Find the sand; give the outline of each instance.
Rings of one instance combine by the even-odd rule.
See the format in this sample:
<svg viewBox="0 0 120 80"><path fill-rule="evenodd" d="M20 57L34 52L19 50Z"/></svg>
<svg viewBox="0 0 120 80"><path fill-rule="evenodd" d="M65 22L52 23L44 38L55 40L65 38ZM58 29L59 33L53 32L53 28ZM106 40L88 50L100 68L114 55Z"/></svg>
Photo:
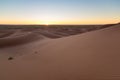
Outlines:
<svg viewBox="0 0 120 80"><path fill-rule="evenodd" d="M10 39L14 39L21 38L20 39L26 42L26 39L33 39L31 38L38 39L30 42L30 43L12 46L8 46L4 44L5 47L0 48L0 80L120 80L120 62L119 64L120 58L120 24L118 25L112 26L108 28L103 29L85 33L78 35L77 35L66 37L55 39L50 39L45 37L41 35L41 37L37 35L39 34L28 33L30 32L23 34L24 35L18 37L14 35L14 36L3 38L4 40L1 39L0 44L2 44L6 39L5 43L10 41ZM14 59L9 60L7 59L11 57ZM13 42L15 41L11 40L11 42L15 43Z"/></svg>

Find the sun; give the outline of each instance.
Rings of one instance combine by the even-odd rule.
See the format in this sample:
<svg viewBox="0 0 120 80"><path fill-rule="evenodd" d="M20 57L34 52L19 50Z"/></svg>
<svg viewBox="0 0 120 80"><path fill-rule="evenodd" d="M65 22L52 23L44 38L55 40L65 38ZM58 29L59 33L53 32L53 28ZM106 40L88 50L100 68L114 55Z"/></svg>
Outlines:
<svg viewBox="0 0 120 80"><path fill-rule="evenodd" d="M48 26L49 25L48 21L47 23L44 23L44 25Z"/></svg>
<svg viewBox="0 0 120 80"><path fill-rule="evenodd" d="M38 23L46 26L50 25L50 22L48 21L40 21L42 22Z"/></svg>

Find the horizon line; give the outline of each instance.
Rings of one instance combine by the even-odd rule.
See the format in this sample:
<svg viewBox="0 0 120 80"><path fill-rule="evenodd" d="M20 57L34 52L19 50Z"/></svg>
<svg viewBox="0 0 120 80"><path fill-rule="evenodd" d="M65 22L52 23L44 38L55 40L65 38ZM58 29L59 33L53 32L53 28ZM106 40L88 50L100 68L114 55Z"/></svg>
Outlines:
<svg viewBox="0 0 120 80"><path fill-rule="evenodd" d="M42 25L46 26L55 25L101 25L112 24L116 24L120 22L115 22L117 23L109 23L97 24L47 24L49 25L43 24L0 24L1 25Z"/></svg>

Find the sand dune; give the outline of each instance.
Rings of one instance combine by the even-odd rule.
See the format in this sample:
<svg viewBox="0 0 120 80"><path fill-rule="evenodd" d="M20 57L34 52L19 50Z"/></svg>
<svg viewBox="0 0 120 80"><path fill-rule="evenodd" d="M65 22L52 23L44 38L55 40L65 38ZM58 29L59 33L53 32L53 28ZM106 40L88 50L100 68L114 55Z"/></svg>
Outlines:
<svg viewBox="0 0 120 80"><path fill-rule="evenodd" d="M39 40L26 44L15 46L0 49L0 80L120 80L120 62L119 64L120 58L120 25L116 25L108 28L103 29L78 35L67 37L60 38L56 39L49 39ZM21 36L23 40L27 37L29 39L34 36L37 34L30 33L26 34L28 35L23 35ZM8 60L9 57L13 57L13 60ZM8 37L2 39L10 40ZM6 40L2 40L0 44ZM32 37L31 34L33 35ZM30 34L30 38L29 37Z"/></svg>
<svg viewBox="0 0 120 80"><path fill-rule="evenodd" d="M13 46L26 44L27 43L32 43L30 42L35 41L39 39L40 40L42 40L46 38L53 39L65 37L73 35L75 35L87 32L94 30L96 30L108 27L112 25L114 25L116 24L113 24L109 25L60 25L62 26L53 25L45 27L46 26L27 25L29 26L25 25L27 26L17 25L0 25L0 48Z"/></svg>
<svg viewBox="0 0 120 80"><path fill-rule="evenodd" d="M0 47L3 47L12 46L10 45L14 46L20 44L26 43L36 40L41 39L45 38L44 37L36 33L30 32L23 32L19 31L21 32L17 31L12 33L6 33L5 35L5 32L2 36L1 34L2 38L0 38ZM4 37L3 38L3 36L4 36Z"/></svg>
<svg viewBox="0 0 120 80"><path fill-rule="evenodd" d="M15 32L11 30L0 30L0 38L6 37L9 36Z"/></svg>

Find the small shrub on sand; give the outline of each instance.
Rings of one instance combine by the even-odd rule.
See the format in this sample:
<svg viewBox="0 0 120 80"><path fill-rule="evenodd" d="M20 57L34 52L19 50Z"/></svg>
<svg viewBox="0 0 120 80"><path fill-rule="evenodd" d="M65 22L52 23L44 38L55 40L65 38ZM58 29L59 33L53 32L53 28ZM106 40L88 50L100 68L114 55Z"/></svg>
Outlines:
<svg viewBox="0 0 120 80"><path fill-rule="evenodd" d="M13 60L14 58L13 57L9 57L8 60Z"/></svg>

